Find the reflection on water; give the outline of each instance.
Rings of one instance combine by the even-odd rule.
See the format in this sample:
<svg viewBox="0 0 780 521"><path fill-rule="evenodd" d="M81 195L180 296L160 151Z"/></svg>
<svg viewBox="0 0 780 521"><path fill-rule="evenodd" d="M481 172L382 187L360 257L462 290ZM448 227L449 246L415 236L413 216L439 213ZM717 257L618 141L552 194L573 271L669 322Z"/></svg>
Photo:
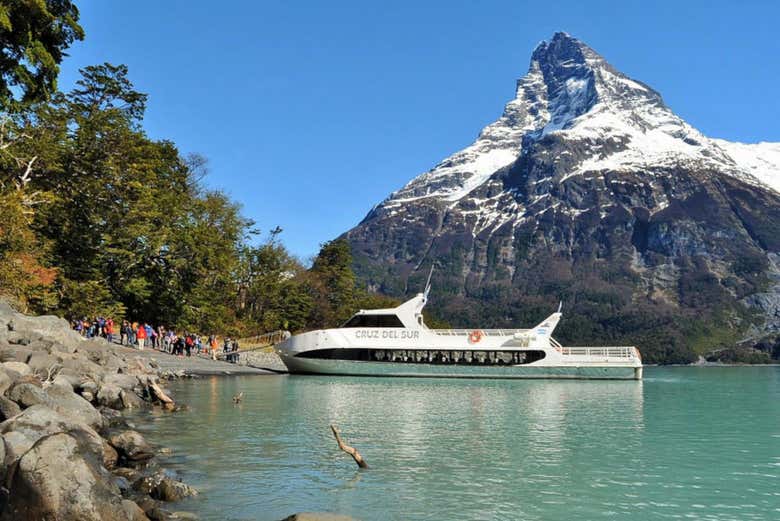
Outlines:
<svg viewBox="0 0 780 521"><path fill-rule="evenodd" d="M648 519L686 517L696 519L778 519L777 479L780 465L779 393L777 369L646 369L646 381L496 381L311 377L215 378L183 382L174 387L178 398L192 406L191 413L153 416L153 423L138 422L153 440L175 449L169 464L205 493L181 507L197 511L203 519L278 520L295 511L312 510L337 512L368 520L445 519ZM372 468L358 472L350 457L338 451L328 427L332 422L340 427L346 440L358 448ZM230 397L243 390L244 402L234 407Z"/></svg>

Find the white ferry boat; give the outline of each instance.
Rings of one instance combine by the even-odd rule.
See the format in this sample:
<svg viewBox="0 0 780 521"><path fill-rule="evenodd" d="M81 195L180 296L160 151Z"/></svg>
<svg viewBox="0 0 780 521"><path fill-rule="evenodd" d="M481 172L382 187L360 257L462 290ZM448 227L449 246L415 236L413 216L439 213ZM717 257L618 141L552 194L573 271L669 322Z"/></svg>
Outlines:
<svg viewBox="0 0 780 521"><path fill-rule="evenodd" d="M430 329L425 326L422 313L429 291L428 286L425 292L394 308L359 311L339 328L313 331L293 336L277 346L276 350L291 373L366 376L498 378L640 379L643 367L640 353L636 347L563 347L551 336L563 314L559 310L531 329Z"/></svg>

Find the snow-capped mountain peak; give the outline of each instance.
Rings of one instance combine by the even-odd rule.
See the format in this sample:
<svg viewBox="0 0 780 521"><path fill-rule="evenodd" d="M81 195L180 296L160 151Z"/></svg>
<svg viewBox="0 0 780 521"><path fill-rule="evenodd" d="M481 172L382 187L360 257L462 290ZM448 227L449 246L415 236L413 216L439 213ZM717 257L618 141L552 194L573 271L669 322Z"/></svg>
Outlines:
<svg viewBox="0 0 780 521"><path fill-rule="evenodd" d="M414 179L382 204L391 207L421 198L434 198L452 202L460 200L534 148L540 141L552 139L565 140L578 150L577 158L567 158L555 172L555 179L559 182L573 176L595 171L666 167L691 162L739 177L746 182L765 185L780 191L780 174L775 145L746 146L710 139L688 124L665 105L660 94L647 85L622 74L585 43L560 31L548 41L541 42L534 51L527 74L518 81L514 99L507 103L500 118L483 129L473 144L447 158L430 170Z"/></svg>
<svg viewBox="0 0 780 521"><path fill-rule="evenodd" d="M446 319L504 328L543 304L552 305L563 298L578 342L583 334L609 342L622 340L639 344L648 360L695 360L703 346L720 348L725 339L778 339L780 323L780 143L743 144L708 138L673 112L654 89L619 72L586 44L562 32L535 49L530 65L500 117L482 130L475 142L418 177L383 202L345 236L352 248L357 272L371 287L398 297L425 282L429 266L436 265L436 286L444 289L435 304Z"/></svg>

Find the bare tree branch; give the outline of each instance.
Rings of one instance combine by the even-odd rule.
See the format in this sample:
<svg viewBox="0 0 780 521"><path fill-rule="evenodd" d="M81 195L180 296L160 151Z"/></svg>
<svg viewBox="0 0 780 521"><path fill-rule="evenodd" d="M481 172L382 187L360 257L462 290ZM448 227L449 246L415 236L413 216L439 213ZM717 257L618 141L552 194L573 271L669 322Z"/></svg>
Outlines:
<svg viewBox="0 0 780 521"><path fill-rule="evenodd" d="M20 178L22 185L26 185L30 180L30 176L34 162L37 160L38 156L33 156L29 161L26 166L25 172Z"/></svg>
<svg viewBox="0 0 780 521"><path fill-rule="evenodd" d="M340 449L348 454L352 456L352 457L360 468L368 468L368 465L356 449L348 445L341 439L340 434L338 428L334 425L330 425L331 429L337 442Z"/></svg>

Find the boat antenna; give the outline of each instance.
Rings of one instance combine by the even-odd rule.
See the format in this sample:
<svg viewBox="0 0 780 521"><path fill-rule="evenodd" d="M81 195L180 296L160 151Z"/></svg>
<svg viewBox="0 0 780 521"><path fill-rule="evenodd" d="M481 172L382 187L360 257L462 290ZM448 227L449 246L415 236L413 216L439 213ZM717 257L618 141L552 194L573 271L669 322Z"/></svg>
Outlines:
<svg viewBox="0 0 780 521"><path fill-rule="evenodd" d="M561 313L562 307L562 301L559 301L559 306L557 312L560 313Z"/></svg>
<svg viewBox="0 0 780 521"><path fill-rule="evenodd" d="M424 291L424 297L427 302L427 300L431 287L431 280L434 268L434 266L432 263L431 267L427 280L426 285Z"/></svg>

